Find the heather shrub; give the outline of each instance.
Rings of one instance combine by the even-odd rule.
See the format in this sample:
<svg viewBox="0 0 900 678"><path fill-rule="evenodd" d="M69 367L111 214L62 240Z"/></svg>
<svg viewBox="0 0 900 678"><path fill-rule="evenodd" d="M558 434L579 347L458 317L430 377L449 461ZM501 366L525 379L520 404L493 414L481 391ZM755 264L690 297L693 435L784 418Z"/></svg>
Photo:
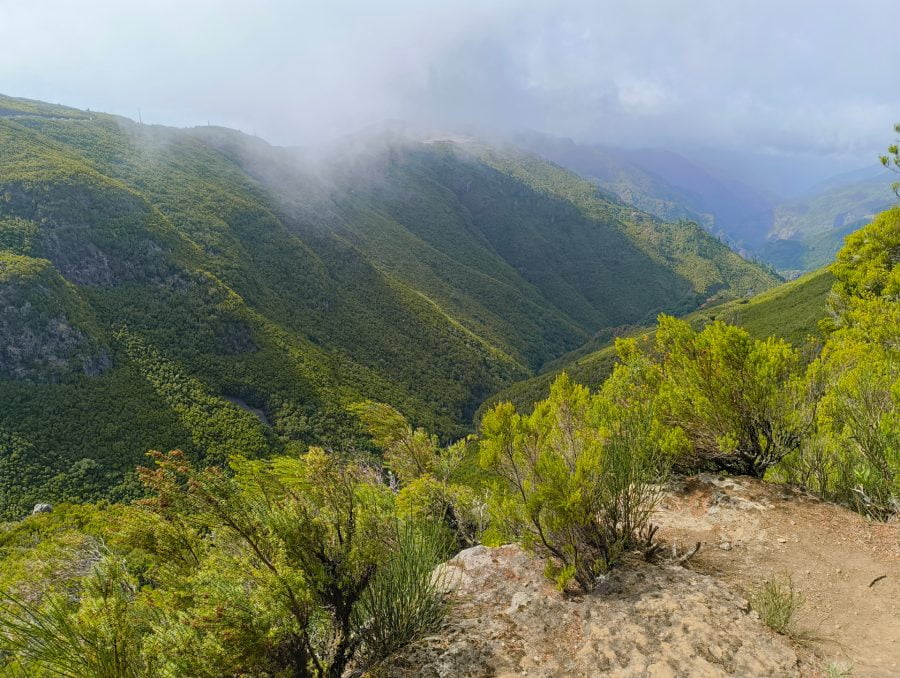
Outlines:
<svg viewBox="0 0 900 678"><path fill-rule="evenodd" d="M665 479L673 440L655 419L652 403L637 397L618 402L603 394L591 394L584 386L573 384L564 374L555 381L548 399L538 404L531 415L521 415L508 403L499 404L485 415L482 425L481 463L495 478L489 505L495 528L502 534L519 537L525 546L547 558L547 571L561 589L574 579L583 591L593 589L597 576L617 563L625 551L641 539L660 494L660 483Z"/></svg>

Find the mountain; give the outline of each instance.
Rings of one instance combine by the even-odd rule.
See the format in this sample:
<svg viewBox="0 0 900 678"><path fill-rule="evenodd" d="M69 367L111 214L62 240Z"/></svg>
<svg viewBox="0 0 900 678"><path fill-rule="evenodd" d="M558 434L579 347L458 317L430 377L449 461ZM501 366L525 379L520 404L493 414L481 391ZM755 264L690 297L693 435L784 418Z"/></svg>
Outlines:
<svg viewBox="0 0 900 678"><path fill-rule="evenodd" d="M757 189L720 171L709 170L705 164L670 151L649 149L635 150L587 145L548 135L533 132L516 136L517 143L542 157L569 169L626 203L668 221L688 220L696 222L746 256L765 263L790 276L814 270L829 263L843 244L843 238L872 220L872 216L897 202L889 186L896 177L879 165L837 175L804 191L799 197L786 201Z"/></svg>
<svg viewBox="0 0 900 678"><path fill-rule="evenodd" d="M0 436L0 514L12 517L38 501L131 496L136 490L132 471L149 449L182 449L190 456L220 461L237 450L253 457L313 444L366 447L366 439L346 405L365 398L391 403L415 422L447 438L467 432L477 406L492 393L527 376L605 328L649 322L659 312L686 313L710 301L744 296L777 283L772 273L743 260L692 223L667 223L600 193L592 184L551 163L510 146L490 146L471 139L414 139L393 132L348 139L320 154L276 147L233 130L210 127L183 130L139 124L113 116L5 97L0 102Z"/></svg>
<svg viewBox="0 0 900 678"><path fill-rule="evenodd" d="M753 250L763 241L773 222L772 203L768 198L748 186L721 173L713 174L702 166L677 153L664 150L635 150L587 145L543 134L531 133L518 136L517 141L530 150L579 174L627 203L669 221L685 219L697 222L710 232L743 251Z"/></svg>
<svg viewBox="0 0 900 678"><path fill-rule="evenodd" d="M717 319L743 327L755 338L762 339L771 336L783 338L796 346L802 346L810 337L816 340L822 339L819 323L825 317L827 296L835 280L828 270L824 268L773 288L751 298L732 301L697 310L686 317L697 329ZM547 364L540 374L512 385L489 398L479 409L478 417L496 402L511 401L519 408L528 407L547 396L551 385L560 373L565 372L576 382L597 389L612 371L617 359L613 340L616 335L641 336L645 343L650 341L655 327L649 325L644 327L619 328L616 332L602 332L578 349Z"/></svg>
<svg viewBox="0 0 900 678"><path fill-rule="evenodd" d="M874 215L895 204L897 199L890 187L896 177L882 167L864 170L836 177L816 187L800 199L780 205L775 210L774 223L766 242L759 250L759 258L782 271L807 271L829 263L843 244L844 237L871 221Z"/></svg>

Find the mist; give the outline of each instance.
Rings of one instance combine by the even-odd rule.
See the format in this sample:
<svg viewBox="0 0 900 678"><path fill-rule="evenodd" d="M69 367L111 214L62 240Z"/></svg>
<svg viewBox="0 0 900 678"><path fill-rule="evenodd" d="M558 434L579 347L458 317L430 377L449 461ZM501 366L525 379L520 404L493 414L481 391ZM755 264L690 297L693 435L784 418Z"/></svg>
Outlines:
<svg viewBox="0 0 900 678"><path fill-rule="evenodd" d="M900 90L894 86L900 46L886 31L896 13L895 0L773 2L769 1L554 0L437 3L407 0L310 2L210 0L191 2L120 3L107 0L22 2L0 0L0 93L114 113L148 122L179 126L214 124L237 128L280 145L312 145L391 119L439 129L463 129L502 134L529 129L592 143L638 148L666 148L699 157L744 177L754 176L768 190L791 193L833 174L871 164L891 139L891 125L900 118Z"/></svg>

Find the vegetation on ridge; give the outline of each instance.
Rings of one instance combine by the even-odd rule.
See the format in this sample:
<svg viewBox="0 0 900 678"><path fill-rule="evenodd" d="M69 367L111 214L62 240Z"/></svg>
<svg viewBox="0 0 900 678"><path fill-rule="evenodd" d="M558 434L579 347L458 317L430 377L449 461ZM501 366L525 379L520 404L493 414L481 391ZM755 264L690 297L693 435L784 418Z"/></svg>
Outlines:
<svg viewBox="0 0 900 678"><path fill-rule="evenodd" d="M229 449L262 456L292 452L310 445L369 448L361 422L346 408L365 398L387 403L443 440L469 433L474 412L485 398L580 344L602 327L647 321L661 311L686 313L713 296L735 296L776 283L774 276L734 254L692 224L667 224L603 198L593 187L558 167L511 149L492 149L473 143L425 143L402 139L369 139L360 152L341 152L315 165L294 153L219 127L176 130L0 96L0 297L4 310L0 326L0 516L20 517L37 501L125 499L141 492L132 470L148 449L183 449L191 459L223 462Z"/></svg>
<svg viewBox="0 0 900 678"><path fill-rule="evenodd" d="M682 318L697 330L717 321L742 327L755 339L765 339L771 336L787 341L800 350L805 360L811 359L824 338L819 324L827 315L827 299L835 279L828 269L823 269L792 281L782 284L748 299L735 300L699 309ZM634 338L641 346L650 345L654 331L653 327L625 327L613 332L607 331L575 350L548 364L540 374L514 384L491 396L481 407L476 415L478 420L492 404L507 400L524 409L546 397L555 378L564 371L575 382L597 389L611 373L618 358L614 340L617 335Z"/></svg>
<svg viewBox="0 0 900 678"><path fill-rule="evenodd" d="M448 551L470 543L518 539L547 559L547 574L561 587L593 588L599 574L621 562L629 550L653 558L651 512L670 467L692 470L712 467L798 483L880 520L898 513L900 352L900 208L894 208L850 239L832 270L835 278L822 350L809 364L783 338L753 339L746 330L715 321L698 332L685 322L663 315L652 347L627 338L617 342L621 360L596 393L559 376L548 398L527 415L504 402L486 414L480 436L447 446L389 406L365 400L353 406L383 457L358 448L327 451L315 446L266 459L231 456L228 469L195 465L183 454L155 455L156 467L139 472L150 496L131 504L61 506L0 528L0 585L9 595L0 605L0 657L6 670L35 675L132 676L278 674L332 676L375 666L389 653L437 625L445 610L432 568ZM789 624L795 600L772 588L756 605L780 629Z"/></svg>

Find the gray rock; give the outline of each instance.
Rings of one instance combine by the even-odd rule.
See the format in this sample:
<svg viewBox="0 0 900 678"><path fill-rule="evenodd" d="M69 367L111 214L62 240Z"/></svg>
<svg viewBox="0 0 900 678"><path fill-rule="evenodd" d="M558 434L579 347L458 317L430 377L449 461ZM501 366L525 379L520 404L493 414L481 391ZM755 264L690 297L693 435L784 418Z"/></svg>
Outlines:
<svg viewBox="0 0 900 678"><path fill-rule="evenodd" d="M593 593L585 595L562 594L544 577L544 563L513 545L496 548L477 547L464 551L437 569L442 580L456 582L450 595L453 605L440 633L412 644L388 662L384 675L394 678L424 678L542 676L798 676L798 657L786 640L773 635L760 621L744 611L745 602L714 578L680 567L633 562L611 571Z"/></svg>
<svg viewBox="0 0 900 678"><path fill-rule="evenodd" d="M33 509L32 514L49 513L52 511L52 505L44 503L37 503Z"/></svg>

